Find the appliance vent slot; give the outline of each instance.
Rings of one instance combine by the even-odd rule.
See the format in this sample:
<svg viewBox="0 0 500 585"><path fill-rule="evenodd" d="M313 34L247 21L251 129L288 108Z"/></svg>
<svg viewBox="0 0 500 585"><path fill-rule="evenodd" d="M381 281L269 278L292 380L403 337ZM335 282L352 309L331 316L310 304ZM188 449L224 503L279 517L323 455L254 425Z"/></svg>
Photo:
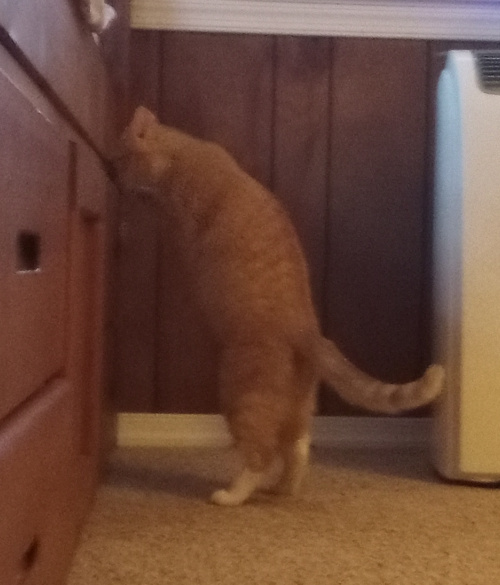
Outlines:
<svg viewBox="0 0 500 585"><path fill-rule="evenodd" d="M477 51L475 54L479 75L482 86L486 89L500 89L500 51Z"/></svg>

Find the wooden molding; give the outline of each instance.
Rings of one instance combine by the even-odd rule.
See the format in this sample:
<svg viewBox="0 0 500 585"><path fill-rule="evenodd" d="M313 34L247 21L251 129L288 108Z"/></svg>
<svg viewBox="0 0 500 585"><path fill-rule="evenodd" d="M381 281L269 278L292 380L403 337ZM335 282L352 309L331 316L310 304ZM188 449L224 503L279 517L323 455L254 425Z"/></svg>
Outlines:
<svg viewBox="0 0 500 585"><path fill-rule="evenodd" d="M500 6L496 0L317 0L311 2L292 0L172 0L131 0L131 24L133 28L142 29L273 34L327 36L406 38L500 41Z"/></svg>
<svg viewBox="0 0 500 585"><path fill-rule="evenodd" d="M149 414L131 413L123 413L118 416L118 445L125 447L227 447L232 443L222 417L217 415ZM429 418L355 417L334 417L320 416L315 418L313 430L313 444L330 447L400 447L425 446L429 442L431 423Z"/></svg>

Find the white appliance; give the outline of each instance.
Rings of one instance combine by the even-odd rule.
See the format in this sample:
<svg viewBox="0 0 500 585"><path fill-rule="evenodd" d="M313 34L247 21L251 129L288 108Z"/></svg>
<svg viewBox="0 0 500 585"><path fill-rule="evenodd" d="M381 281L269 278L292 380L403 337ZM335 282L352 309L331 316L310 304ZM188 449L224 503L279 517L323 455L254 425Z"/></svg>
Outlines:
<svg viewBox="0 0 500 585"><path fill-rule="evenodd" d="M436 406L434 418L433 454L435 467L440 474L448 479L478 482L500 481L500 52L451 51L439 80L437 99L434 234L434 285L435 345L434 360L445 365L446 377L444 393Z"/></svg>

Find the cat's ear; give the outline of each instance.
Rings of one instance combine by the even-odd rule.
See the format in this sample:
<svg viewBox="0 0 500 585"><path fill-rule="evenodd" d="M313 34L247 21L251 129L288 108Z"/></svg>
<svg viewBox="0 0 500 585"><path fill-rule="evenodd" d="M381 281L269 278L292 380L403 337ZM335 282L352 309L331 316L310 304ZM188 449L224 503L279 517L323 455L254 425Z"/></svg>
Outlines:
<svg viewBox="0 0 500 585"><path fill-rule="evenodd" d="M153 113L143 106L139 106L135 112L129 127L129 135L136 140L143 140L147 135L149 130L158 124L157 118Z"/></svg>

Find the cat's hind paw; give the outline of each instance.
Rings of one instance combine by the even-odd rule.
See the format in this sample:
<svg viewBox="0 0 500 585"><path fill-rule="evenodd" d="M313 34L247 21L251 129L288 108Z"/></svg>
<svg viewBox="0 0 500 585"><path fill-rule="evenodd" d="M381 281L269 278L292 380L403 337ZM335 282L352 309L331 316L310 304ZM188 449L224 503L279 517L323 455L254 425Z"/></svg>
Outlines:
<svg viewBox="0 0 500 585"><path fill-rule="evenodd" d="M210 499L212 503L222 506L237 506L241 504L243 500L239 497L233 493L224 489L213 492Z"/></svg>

